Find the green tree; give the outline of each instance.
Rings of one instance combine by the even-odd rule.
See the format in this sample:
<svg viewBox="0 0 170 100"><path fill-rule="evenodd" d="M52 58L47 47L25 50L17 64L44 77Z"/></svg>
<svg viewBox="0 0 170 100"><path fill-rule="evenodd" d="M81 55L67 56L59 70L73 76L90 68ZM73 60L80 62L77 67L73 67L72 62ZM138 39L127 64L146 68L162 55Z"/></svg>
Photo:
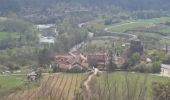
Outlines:
<svg viewBox="0 0 170 100"><path fill-rule="evenodd" d="M44 48L42 51L41 49L38 56L38 60L40 67L46 67L46 65L50 64L50 51L48 49Z"/></svg>
<svg viewBox="0 0 170 100"><path fill-rule="evenodd" d="M152 69L152 73L159 73L161 70L161 63L158 61L154 62L153 61Z"/></svg>
<svg viewBox="0 0 170 100"><path fill-rule="evenodd" d="M133 53L130 58L131 65L133 66L138 63L140 62L140 54L138 53Z"/></svg>
<svg viewBox="0 0 170 100"><path fill-rule="evenodd" d="M109 66L108 70L111 71L115 70L117 67L118 66L114 63L113 58L113 52L111 50L109 54L110 56L109 62Z"/></svg>

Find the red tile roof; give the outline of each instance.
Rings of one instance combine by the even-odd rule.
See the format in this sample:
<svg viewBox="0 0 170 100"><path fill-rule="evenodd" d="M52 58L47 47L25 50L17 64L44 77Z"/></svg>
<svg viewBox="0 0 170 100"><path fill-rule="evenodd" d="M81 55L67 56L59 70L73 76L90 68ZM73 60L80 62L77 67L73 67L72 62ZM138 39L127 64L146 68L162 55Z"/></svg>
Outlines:
<svg viewBox="0 0 170 100"><path fill-rule="evenodd" d="M77 65L80 65L78 66L76 67L87 68L88 66L88 62L93 61L97 61L97 63L106 62L107 59L108 61L108 57L106 53L92 53L94 54L90 53L85 53L83 54L79 53L81 54L76 54L75 53L76 57L71 55L66 54L60 55L55 56L54 62L56 63L54 64L58 64L60 68L68 70Z"/></svg>

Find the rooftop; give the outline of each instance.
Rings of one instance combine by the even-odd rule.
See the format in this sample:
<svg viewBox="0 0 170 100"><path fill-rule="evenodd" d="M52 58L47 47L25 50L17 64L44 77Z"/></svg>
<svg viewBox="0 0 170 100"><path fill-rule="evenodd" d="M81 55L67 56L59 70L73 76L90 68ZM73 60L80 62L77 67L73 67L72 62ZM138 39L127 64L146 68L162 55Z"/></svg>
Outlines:
<svg viewBox="0 0 170 100"><path fill-rule="evenodd" d="M53 37L47 37L41 36L40 39L40 43L55 43L55 38Z"/></svg>
<svg viewBox="0 0 170 100"><path fill-rule="evenodd" d="M165 69L169 69L170 71L170 65L166 64L161 64L161 67Z"/></svg>

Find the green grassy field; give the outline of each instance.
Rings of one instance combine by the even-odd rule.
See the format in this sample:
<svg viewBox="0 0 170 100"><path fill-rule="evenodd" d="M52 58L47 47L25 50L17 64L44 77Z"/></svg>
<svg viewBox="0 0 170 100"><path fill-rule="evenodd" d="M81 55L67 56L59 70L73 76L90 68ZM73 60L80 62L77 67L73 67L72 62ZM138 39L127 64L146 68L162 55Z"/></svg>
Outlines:
<svg viewBox="0 0 170 100"><path fill-rule="evenodd" d="M17 37L18 33L14 32L0 32L0 40L5 39L11 37L13 38L14 36L14 38Z"/></svg>
<svg viewBox="0 0 170 100"><path fill-rule="evenodd" d="M118 97L118 98L122 97L122 99L119 100L123 100L123 97L122 95L124 95L128 92L126 91L130 91L130 93L134 93L136 97L137 96L138 96L141 89L141 87L146 87L146 92L145 90L146 96L146 100L151 100L152 98L152 83L154 82L158 82L165 83L170 82L170 79L168 78L163 77L159 76L152 75L148 75L137 73L133 73L119 72L115 72L113 73L109 73L108 76L108 81L109 85L108 86L107 83L107 74L103 74L98 77L97 78L98 82L103 89L108 89L107 85L110 89L114 91L115 90L117 90L117 94L114 95ZM128 87L127 89L127 85L128 83ZM146 85L145 83L146 80ZM107 91L106 94L107 96Z"/></svg>
<svg viewBox="0 0 170 100"><path fill-rule="evenodd" d="M24 81L26 78L26 76L0 76L0 94L8 92L11 92L17 90L17 88L22 86L24 82Z"/></svg>
<svg viewBox="0 0 170 100"><path fill-rule="evenodd" d="M126 30L133 29L140 27L144 27L156 24L168 22L170 21L170 18L168 17L164 17L160 18L156 18L143 20L139 19L141 20L130 21L126 21L116 24L110 26L107 28L111 31L118 32L125 32Z"/></svg>

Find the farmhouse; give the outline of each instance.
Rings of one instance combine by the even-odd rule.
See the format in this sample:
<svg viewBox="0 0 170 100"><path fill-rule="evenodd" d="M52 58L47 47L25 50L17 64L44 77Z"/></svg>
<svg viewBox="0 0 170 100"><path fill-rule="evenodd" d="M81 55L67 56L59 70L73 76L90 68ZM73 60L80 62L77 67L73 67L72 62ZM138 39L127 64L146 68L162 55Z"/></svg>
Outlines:
<svg viewBox="0 0 170 100"><path fill-rule="evenodd" d="M41 42L39 43L45 43L54 44L55 42L55 38L53 37L47 37L41 36L39 41Z"/></svg>
<svg viewBox="0 0 170 100"><path fill-rule="evenodd" d="M89 65L93 67L102 66L108 65L109 61L109 55L106 53L92 53L94 54L90 53L92 54L88 53L84 55L87 57L87 61Z"/></svg>
<svg viewBox="0 0 170 100"><path fill-rule="evenodd" d="M35 72L33 71L27 74L27 79L33 81L34 81L38 78L38 74Z"/></svg>

